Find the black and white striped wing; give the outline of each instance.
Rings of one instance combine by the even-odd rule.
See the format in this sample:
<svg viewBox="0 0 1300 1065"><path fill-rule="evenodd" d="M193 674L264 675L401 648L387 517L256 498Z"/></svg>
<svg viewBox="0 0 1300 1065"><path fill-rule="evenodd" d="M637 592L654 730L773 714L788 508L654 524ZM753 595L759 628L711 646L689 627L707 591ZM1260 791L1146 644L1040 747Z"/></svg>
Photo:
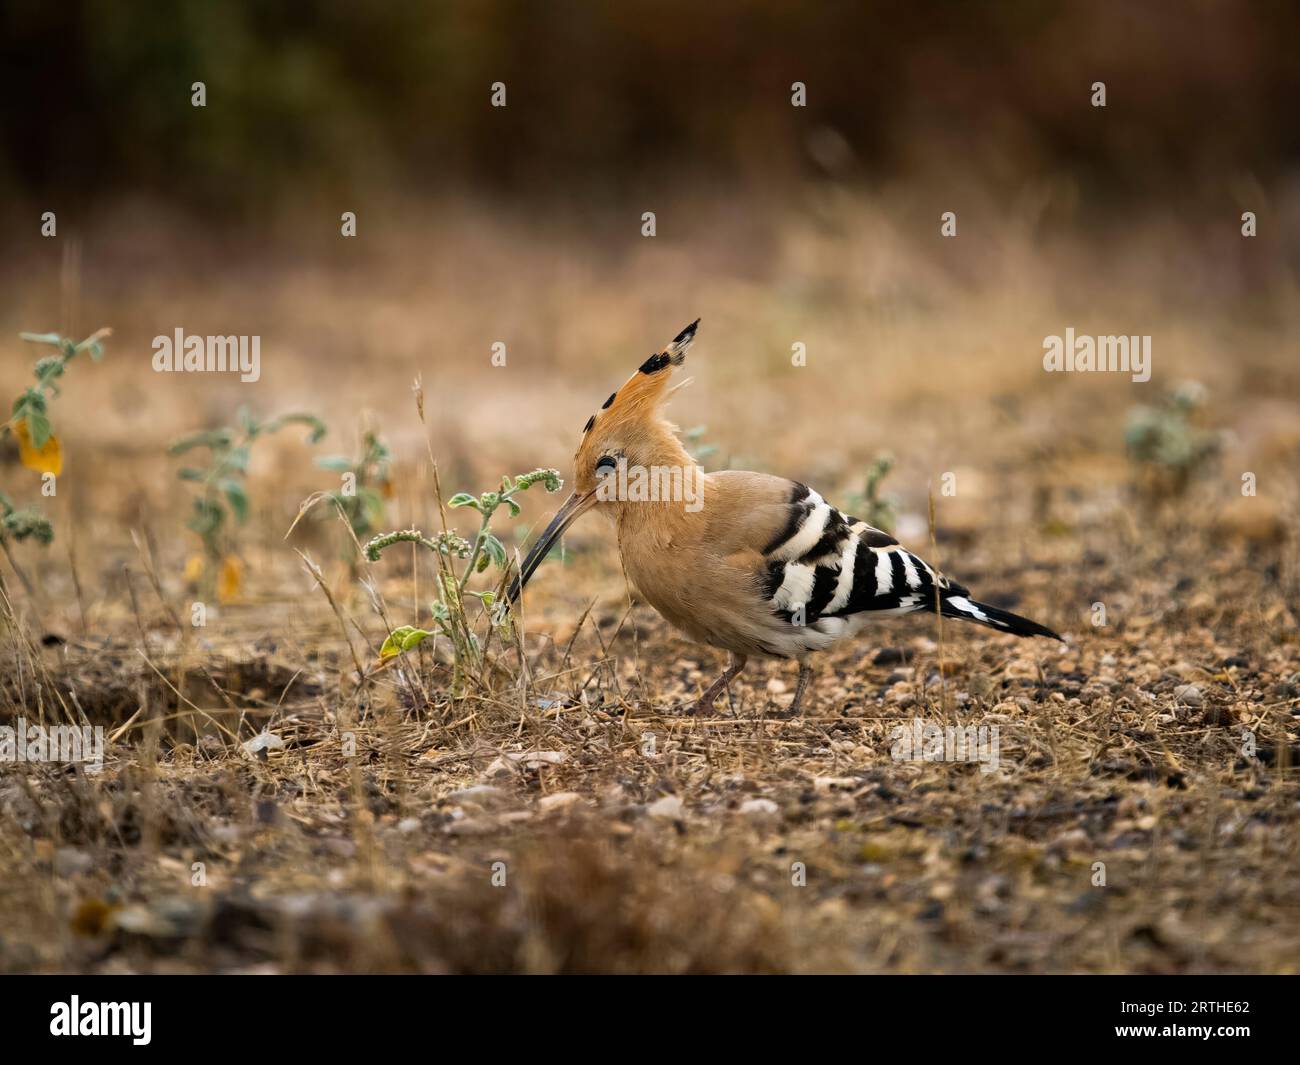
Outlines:
<svg viewBox="0 0 1300 1065"><path fill-rule="evenodd" d="M811 624L824 617L842 617L867 611L884 614L902 614L933 607L936 581L942 591L962 595L965 591L934 571L925 561L903 549L893 537L829 505L818 493L801 484L795 485L787 524L764 549L767 566L767 592L774 608L796 623Z"/></svg>
<svg viewBox="0 0 1300 1065"><path fill-rule="evenodd" d="M893 537L859 519L841 513L804 484L793 485L787 523L764 549L766 564L764 591L773 611L793 626L807 627L810 644L814 633L834 638L856 629L855 621L927 611L971 621L1018 635L1044 635L1059 639L1054 632L1017 615L969 599L969 590L937 572L924 560L903 548Z"/></svg>

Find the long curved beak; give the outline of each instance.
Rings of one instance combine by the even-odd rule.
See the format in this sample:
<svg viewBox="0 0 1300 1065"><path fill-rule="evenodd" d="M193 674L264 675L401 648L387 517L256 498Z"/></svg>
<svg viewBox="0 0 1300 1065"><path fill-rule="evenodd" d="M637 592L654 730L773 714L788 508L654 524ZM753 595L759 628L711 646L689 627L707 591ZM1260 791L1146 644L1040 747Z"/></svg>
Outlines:
<svg viewBox="0 0 1300 1065"><path fill-rule="evenodd" d="M524 586L557 541L574 521L597 502L595 490L584 495L572 494L559 509L554 518L528 552L521 565L520 572L513 578L507 593L508 602L512 604L516 602Z"/></svg>

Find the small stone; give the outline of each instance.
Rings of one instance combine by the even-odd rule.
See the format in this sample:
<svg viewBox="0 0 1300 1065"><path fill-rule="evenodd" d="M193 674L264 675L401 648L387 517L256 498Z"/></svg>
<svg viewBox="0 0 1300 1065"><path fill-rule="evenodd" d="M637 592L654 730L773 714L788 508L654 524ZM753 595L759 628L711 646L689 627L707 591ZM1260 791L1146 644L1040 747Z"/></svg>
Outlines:
<svg viewBox="0 0 1300 1065"><path fill-rule="evenodd" d="M649 816L662 819L678 821L683 820L684 810L682 801L678 796L668 795L659 799L648 807L647 812Z"/></svg>
<svg viewBox="0 0 1300 1065"><path fill-rule="evenodd" d="M448 793L443 799L461 805L473 805L485 809L497 807L505 804L509 798L509 793L501 788L491 785L475 785Z"/></svg>
<svg viewBox="0 0 1300 1065"><path fill-rule="evenodd" d="M67 877L86 872L94 865L94 859L86 852L72 847L61 847L55 851L53 863L55 874L61 877Z"/></svg>
<svg viewBox="0 0 1300 1065"><path fill-rule="evenodd" d="M895 665L908 662L913 657L912 652L902 648L892 647L878 649L873 659L873 664L878 666Z"/></svg>
<svg viewBox="0 0 1300 1065"><path fill-rule="evenodd" d="M244 751L250 755L255 756L262 752L284 748L285 744L282 738L275 734L267 731L263 732L242 744Z"/></svg>
<svg viewBox="0 0 1300 1065"><path fill-rule="evenodd" d="M1175 701L1182 705L1196 707L1203 705L1204 698L1199 687L1194 684L1185 684L1177 687L1174 692Z"/></svg>
<svg viewBox="0 0 1300 1065"><path fill-rule="evenodd" d="M754 817L769 817L779 815L780 807L772 800L765 798L753 798L745 801L738 810L741 814Z"/></svg>
<svg viewBox="0 0 1300 1065"><path fill-rule="evenodd" d="M419 830L421 826L421 822L418 818L410 817L401 819L397 824L397 829L400 833L409 835Z"/></svg>
<svg viewBox="0 0 1300 1065"><path fill-rule="evenodd" d="M582 798L580 794L570 791L551 794L543 797L538 802L538 810L543 813L547 813L568 808L580 802Z"/></svg>
<svg viewBox="0 0 1300 1065"><path fill-rule="evenodd" d="M501 775L507 775L522 768L537 769L546 765L558 765L565 761L567 757L564 752L554 751L533 751L529 752L509 752L500 756L489 765L485 775L490 778Z"/></svg>

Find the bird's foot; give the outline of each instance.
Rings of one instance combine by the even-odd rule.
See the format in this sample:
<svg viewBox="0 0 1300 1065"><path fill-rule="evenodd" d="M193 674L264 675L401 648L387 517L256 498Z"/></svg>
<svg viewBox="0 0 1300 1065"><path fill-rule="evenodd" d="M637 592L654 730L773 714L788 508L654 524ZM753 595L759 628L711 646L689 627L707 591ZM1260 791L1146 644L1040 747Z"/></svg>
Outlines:
<svg viewBox="0 0 1300 1065"><path fill-rule="evenodd" d="M766 716L775 719L789 720L800 716L803 699L808 688L812 673L811 667L801 662L795 692L787 709L769 711Z"/></svg>

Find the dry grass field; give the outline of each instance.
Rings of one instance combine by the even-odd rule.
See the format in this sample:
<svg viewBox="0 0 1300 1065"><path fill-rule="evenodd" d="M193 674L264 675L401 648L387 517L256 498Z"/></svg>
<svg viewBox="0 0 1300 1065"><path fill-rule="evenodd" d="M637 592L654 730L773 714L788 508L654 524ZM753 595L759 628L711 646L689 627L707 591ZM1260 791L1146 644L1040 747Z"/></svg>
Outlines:
<svg viewBox="0 0 1300 1065"><path fill-rule="evenodd" d="M604 210L514 215L467 200L373 212L351 242L311 203L261 237L216 235L129 205L81 232L76 256L31 238L11 250L0 308L0 396L7 405L27 384L37 353L18 332L114 330L102 362L73 365L51 412L66 460L54 499L0 440L0 489L53 520L54 544L12 543L0 558L0 720L104 726L104 765L12 764L0 770L0 912L0 970L122 972L1294 972L1300 955L1300 546L1300 298L1294 258L1276 236L1243 241L1231 210L1219 222L1173 216L1114 231L1089 229L1066 190L1046 186L1013 205L969 199L955 239L942 239L931 198L897 187L870 197L827 184L793 202L703 198L658 206L658 237L642 239L637 218ZM553 465L567 481L583 421L643 360L697 315L703 319L671 416L710 450L706 467L766 470L803 480L848 509L877 456L889 452L899 539L987 600L1053 626L1067 642L1023 641L933 618L886 622L822 658L804 717L773 719L793 691L793 665L757 662L708 718L681 713L724 665L724 655L679 637L626 585L611 530L594 515L579 523L527 587L520 649L490 640L479 676L454 679L446 640L431 640L380 668L379 647L393 627L430 624L431 556L398 546L376 564L347 562L348 530L321 507L285 537L304 499L339 483L314 457L355 451L365 426L380 433L394 459L381 529L439 528L433 463L443 494L490 489L505 475ZM184 434L230 423L242 404L262 418L306 409L330 426L318 445L293 427L257 443L248 475L240 589L193 626L191 495L166 447ZM1195 420L1219 445L1173 492L1125 454L1128 419L1188 380L1204 389ZM181 326L190 334L260 334L262 374L257 383L151 370L151 339ZM1043 338L1065 331L1152 336L1152 376L1043 372ZM999 765L894 759L891 736L914 722L998 727ZM534 487L496 527L509 550L524 549L561 499Z"/></svg>

